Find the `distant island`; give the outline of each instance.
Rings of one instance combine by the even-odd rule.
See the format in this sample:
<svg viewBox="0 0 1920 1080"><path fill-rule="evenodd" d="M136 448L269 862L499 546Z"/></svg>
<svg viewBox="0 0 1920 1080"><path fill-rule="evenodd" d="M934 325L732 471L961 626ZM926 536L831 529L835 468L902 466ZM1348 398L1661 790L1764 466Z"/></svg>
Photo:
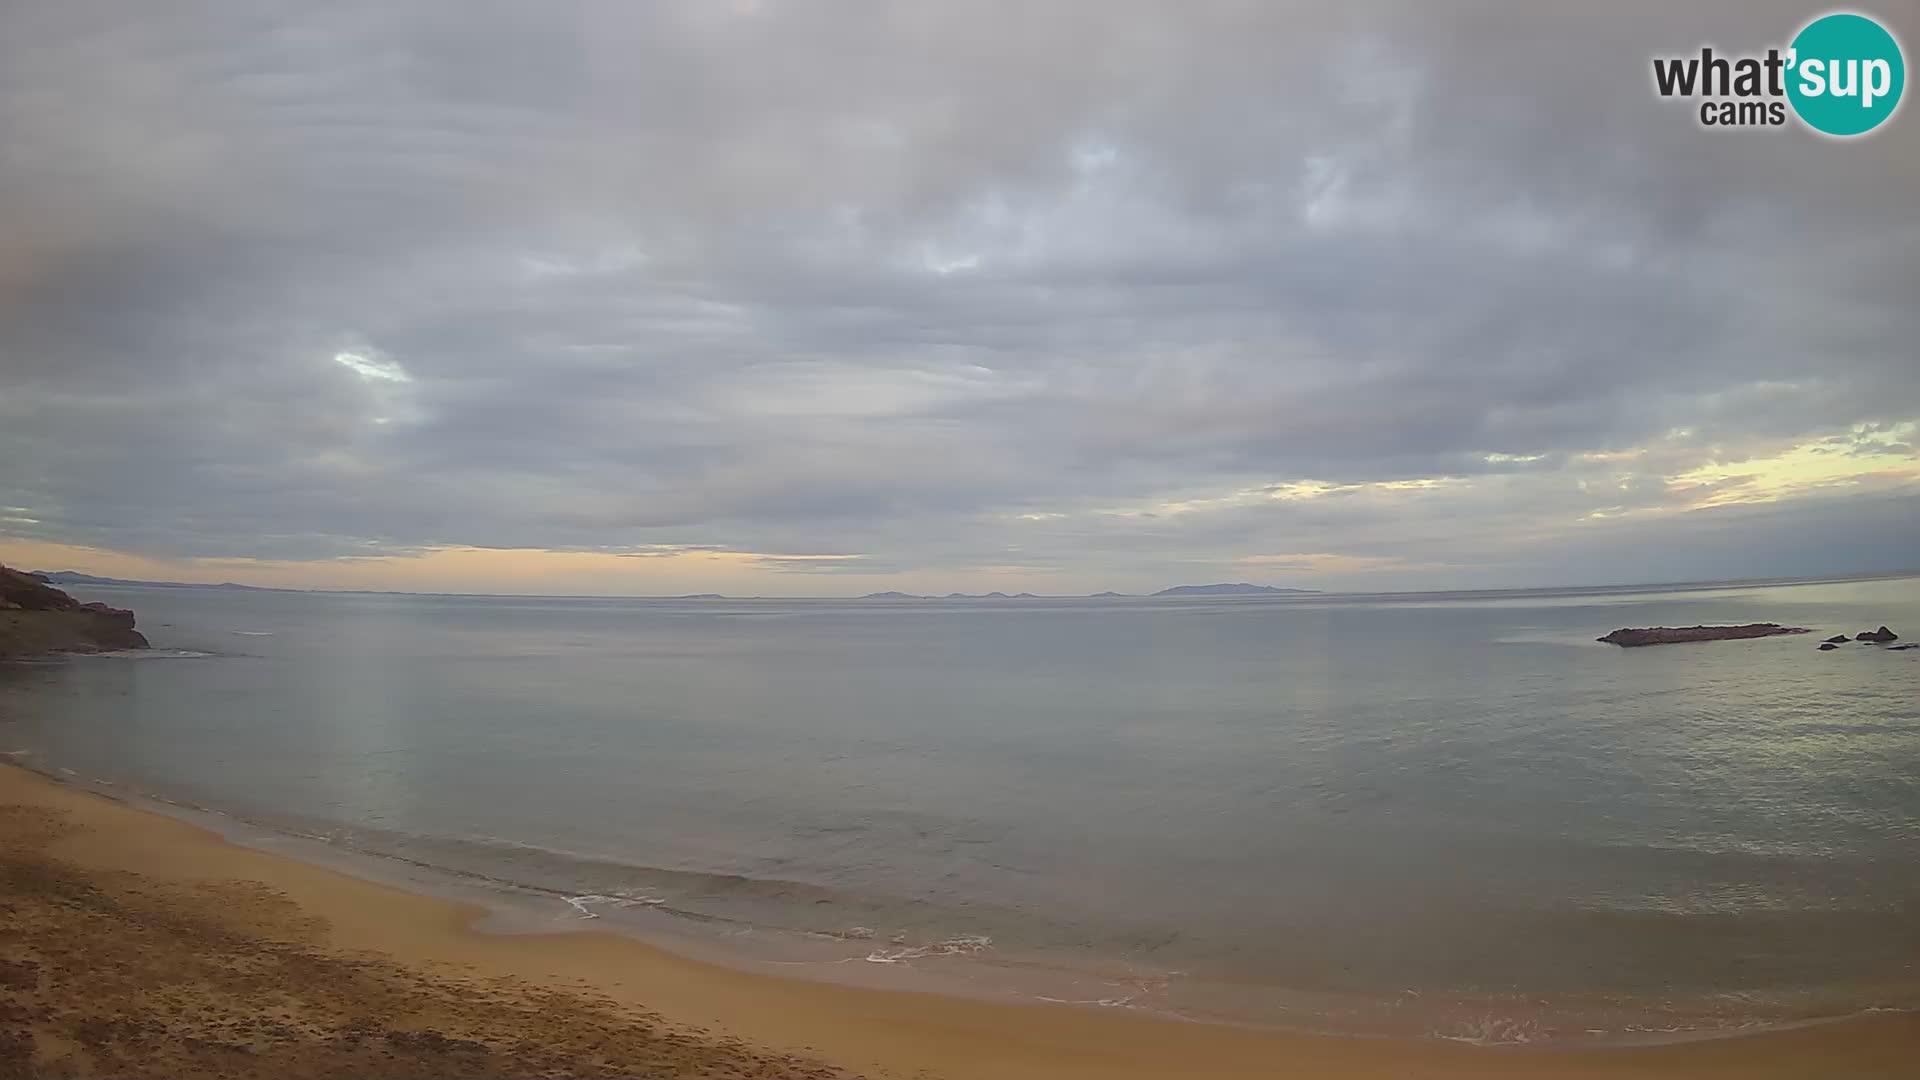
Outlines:
<svg viewBox="0 0 1920 1080"><path fill-rule="evenodd" d="M1242 583L1221 583L1205 585L1182 585L1162 590L1151 595L1159 597L1264 595L1292 595L1315 594L1318 590L1283 588Z"/></svg>
<svg viewBox="0 0 1920 1080"><path fill-rule="evenodd" d="M943 600L985 600L1008 599L1036 599L1043 598L1036 594L1025 592L1010 594L997 591L985 594L948 593L942 596L911 594L897 591L883 591L864 595L858 599L876 599Z"/></svg>
<svg viewBox="0 0 1920 1080"><path fill-rule="evenodd" d="M1283 588L1251 584L1242 582L1176 586L1153 593L1149 597L1234 596L1316 595L1320 590ZM857 599L866 600L971 600L1038 599L1049 598L1026 592L1011 594L996 591L985 594L952 593L941 596L912 594L896 591L884 591L867 594ZM1083 596L1057 596L1052 599L1089 599L1128 598L1135 595L1107 591Z"/></svg>

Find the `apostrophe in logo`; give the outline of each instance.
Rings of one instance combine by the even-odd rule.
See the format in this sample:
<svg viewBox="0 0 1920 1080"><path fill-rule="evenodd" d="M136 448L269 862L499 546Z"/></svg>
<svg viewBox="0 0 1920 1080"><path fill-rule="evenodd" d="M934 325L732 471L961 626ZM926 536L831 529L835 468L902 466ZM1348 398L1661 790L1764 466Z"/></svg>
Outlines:
<svg viewBox="0 0 1920 1080"><path fill-rule="evenodd" d="M1874 19L1851 13L1835 13L1813 20L1792 41L1789 54L1788 98L1801 120L1822 133L1842 137L1858 135L1873 130L1891 116L1898 107L1904 87L1904 59L1895 38Z"/></svg>
<svg viewBox="0 0 1920 1080"><path fill-rule="evenodd" d="M1697 115L1700 125L1709 128L1783 127L1788 123L1789 110L1810 128L1825 135L1844 138L1865 134L1880 126L1897 112L1904 92L1905 66L1899 43L1883 25L1867 16L1848 11L1822 15L1804 26L1785 49L1776 46L1747 56L1718 54L1710 45L1701 48L1698 56L1656 57L1653 61L1654 88L1659 97L1700 99Z"/></svg>

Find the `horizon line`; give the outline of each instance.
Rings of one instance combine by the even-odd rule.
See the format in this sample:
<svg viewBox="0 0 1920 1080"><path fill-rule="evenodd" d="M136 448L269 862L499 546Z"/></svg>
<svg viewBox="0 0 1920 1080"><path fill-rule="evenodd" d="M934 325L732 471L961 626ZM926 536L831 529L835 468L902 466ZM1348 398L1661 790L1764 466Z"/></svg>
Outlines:
<svg viewBox="0 0 1920 1080"><path fill-rule="evenodd" d="M74 584L131 587L211 589L328 595L455 597L483 599L562 599L710 601L1013 600L1307 598L1424 596L1461 596L1504 593L1615 590L1677 591L1695 589L1881 580L1920 576L1920 566L1901 569L1776 577L1638 582L1616 582L1462 589L1364 590L1321 590L1280 586L1256 586L1276 592L1185 596L1164 596L1165 589L1154 593L1123 593L1111 590L1080 594L913 594L887 590L855 595L739 596L716 593L652 594L439 592L433 591L311 588L247 585L235 582L184 582L110 578L72 570L29 570L20 572L39 575L76 574L97 580ZM1167 589L1194 587L1178 584Z"/></svg>

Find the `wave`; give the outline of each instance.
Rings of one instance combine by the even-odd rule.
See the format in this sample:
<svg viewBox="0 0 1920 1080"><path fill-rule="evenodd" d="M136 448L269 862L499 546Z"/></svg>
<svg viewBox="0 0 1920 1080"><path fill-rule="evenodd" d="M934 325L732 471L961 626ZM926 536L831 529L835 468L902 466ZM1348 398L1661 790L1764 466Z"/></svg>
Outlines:
<svg viewBox="0 0 1920 1080"><path fill-rule="evenodd" d="M563 897L564 901L578 913L581 920L600 918L599 914L591 909L589 905L602 904L618 908L628 908L637 906L648 907L662 906L666 903L665 899L648 895L617 894L613 895L590 894L586 895Z"/></svg>
<svg viewBox="0 0 1920 1080"><path fill-rule="evenodd" d="M565 918L583 922L644 911L691 924L839 942L851 949L843 961L890 965L976 955L994 948L994 937L967 926L955 913L910 900L848 892L806 882L643 865L492 836L423 835L375 829L334 827L302 834L335 847L411 865L513 892L549 897L565 905ZM869 917L884 930L848 922ZM267 827L292 832L285 824ZM838 927L822 927L826 919Z"/></svg>
<svg viewBox="0 0 1920 1080"><path fill-rule="evenodd" d="M905 931L886 935L870 926L841 924L845 929L809 931L805 936L843 941L849 949L824 963L819 958L790 961L820 973L840 964L908 965L952 959L960 966L955 987L990 988L1029 1000L1085 1007L1142 1010L1172 1017L1330 1034L1416 1037L1491 1046L1638 1044L1706 1039L1827 1022L1870 1013L1915 1013L1897 988L1867 1007L1786 993L1719 994L1707 999L1648 999L1629 995L1594 999L1404 991L1399 996L1288 991L1282 986L1214 982L1209 975L1170 970L1116 972L1108 961L1081 966L1083 958L1031 953L1018 942L1004 954L988 934L933 931L916 940ZM688 899L664 883L701 880L745 883L764 896L797 887L810 895L826 891L816 886L596 862L594 866L652 879L647 887L631 885L586 891L541 886L519 866L480 873L437 860L382 851L362 829L310 830L234 817L219 810L121 787L113 798L143 797L179 808L220 815L268 830L510 891L544 897L579 922L612 917L617 931L620 912L654 912L759 929L792 930L777 920L742 919L684 908ZM79 776L72 769L29 763L29 751L5 754L47 776L88 785L107 785L105 779ZM507 850L531 849L553 857L551 850L510 841L461 839L457 844ZM752 935L728 939L767 943L773 939ZM1248 1008L1250 995L1274 1000ZM443 844L446 837L410 837ZM846 914L829 908L815 915Z"/></svg>
<svg viewBox="0 0 1920 1080"><path fill-rule="evenodd" d="M908 946L897 936L892 948L875 950L865 957L866 962L886 964L900 963L923 958L976 954L992 947L992 938L985 935L961 935L956 937L917 946Z"/></svg>
<svg viewBox="0 0 1920 1080"><path fill-rule="evenodd" d="M80 655L96 658L139 660L163 660L211 658L219 654L206 651L187 649L124 649L120 650L106 650Z"/></svg>
<svg viewBox="0 0 1920 1080"><path fill-rule="evenodd" d="M1428 1037L1478 1046L1520 1046L1532 1044L1541 1037L1540 1025L1535 1019L1489 1015L1462 1021L1447 1029L1428 1031Z"/></svg>

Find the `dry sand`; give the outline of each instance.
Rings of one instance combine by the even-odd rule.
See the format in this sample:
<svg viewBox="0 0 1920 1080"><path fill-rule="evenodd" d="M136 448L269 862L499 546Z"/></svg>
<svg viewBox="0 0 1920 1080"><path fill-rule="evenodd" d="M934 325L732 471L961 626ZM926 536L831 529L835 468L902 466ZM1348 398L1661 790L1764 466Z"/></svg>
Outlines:
<svg viewBox="0 0 1920 1080"><path fill-rule="evenodd" d="M1889 1014L1786 1031L1666 1046L1570 1050L1477 1047L1441 1042L1347 1039L1194 1024L1076 1007L1009 1004L788 980L689 960L637 941L606 934L497 936L469 929L482 911L229 843L194 826L7 767L0 768L0 1076L413 1076L882 1077L1142 1080L1146 1078L1485 1078L1920 1078L1920 1017Z"/></svg>

